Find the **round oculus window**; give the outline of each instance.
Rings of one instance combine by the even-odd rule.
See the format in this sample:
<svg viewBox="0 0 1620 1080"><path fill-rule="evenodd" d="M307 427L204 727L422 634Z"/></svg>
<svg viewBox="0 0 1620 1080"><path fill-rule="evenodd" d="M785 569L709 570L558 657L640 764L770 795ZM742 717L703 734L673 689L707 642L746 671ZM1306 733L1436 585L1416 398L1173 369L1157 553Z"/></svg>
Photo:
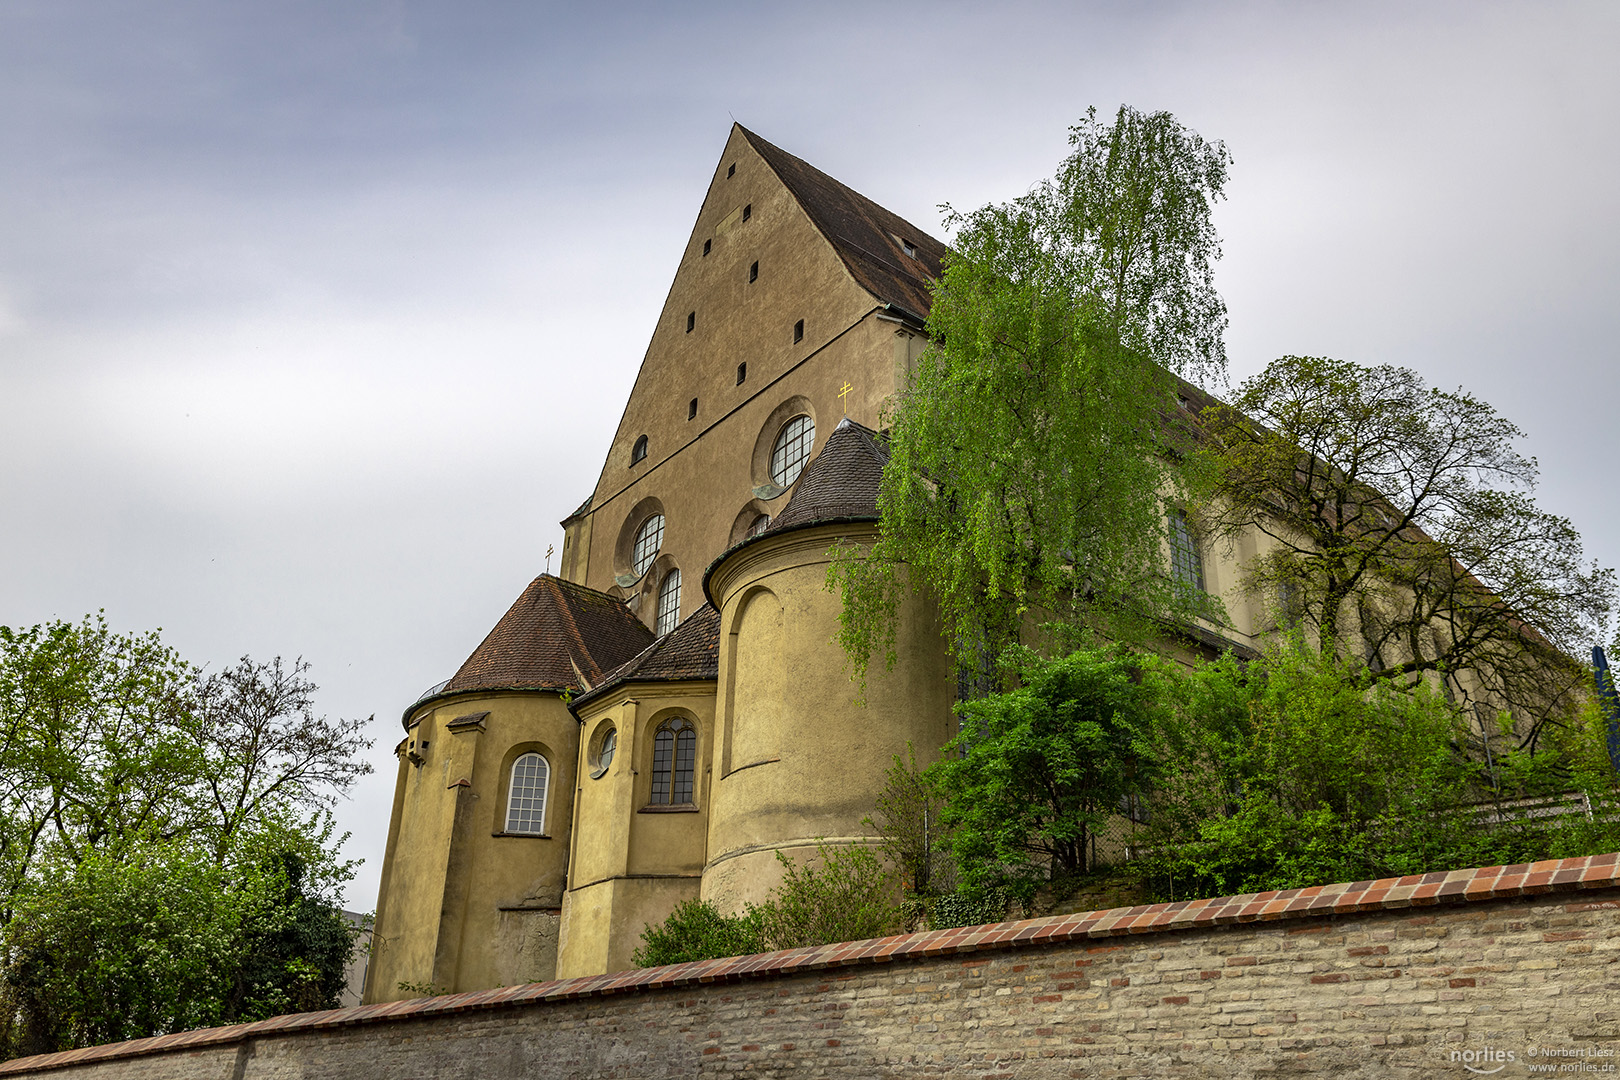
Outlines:
<svg viewBox="0 0 1620 1080"><path fill-rule="evenodd" d="M801 414L790 419L785 423L778 434L772 451L770 472L773 483L783 488L791 487L801 473L813 447L815 432L814 421L807 415Z"/></svg>
<svg viewBox="0 0 1620 1080"><path fill-rule="evenodd" d="M593 779L599 779L607 773L613 759L616 749L617 738L616 729L609 729L603 737L597 751L591 775Z"/></svg>
<svg viewBox="0 0 1620 1080"><path fill-rule="evenodd" d="M645 573L656 557L661 546L664 529L664 517L660 514L654 514L641 524L635 536L631 559L632 572L638 577Z"/></svg>

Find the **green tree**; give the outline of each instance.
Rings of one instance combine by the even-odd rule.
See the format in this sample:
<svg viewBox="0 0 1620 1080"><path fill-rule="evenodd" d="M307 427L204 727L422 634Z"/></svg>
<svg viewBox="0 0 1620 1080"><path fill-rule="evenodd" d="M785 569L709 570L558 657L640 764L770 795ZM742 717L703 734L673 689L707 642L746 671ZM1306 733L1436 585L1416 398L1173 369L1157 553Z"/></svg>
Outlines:
<svg viewBox="0 0 1620 1080"><path fill-rule="evenodd" d="M970 666L1019 638L1034 607L1064 626L1110 621L1119 634L1123 615L1186 618L1205 611L1198 599L1164 575L1165 499L1187 496L1187 477L1178 464L1187 430L1177 417L1178 376L1203 377L1223 370L1225 309L1213 286L1212 268L1221 251L1210 213L1226 182L1229 155L1164 113L1144 113L1122 106L1111 124L1099 121L1093 109L1070 132L1071 153L1054 176L1020 199L962 214L945 208L956 238L935 291L927 328L933 341L890 418L890 459L881 482L881 538L869 553L849 546L838 552L828 580L845 598L840 640L863 678L870 659L882 652L891 663L896 606L903 589L922 586L938 598L958 660Z"/></svg>
<svg viewBox="0 0 1620 1080"><path fill-rule="evenodd" d="M1165 664L1155 669L1162 702L1149 740L1156 767L1150 819L1136 868L1163 899L1249 892L1609 851L1620 842L1614 774L1603 747L1601 722L1591 709L1537 755L1515 750L1500 761L1497 779L1466 752L1467 717L1425 681L1409 685L1382 678L1354 656L1332 657L1297 632L1274 639L1260 658L1243 666L1229 656L1183 673Z"/></svg>
<svg viewBox="0 0 1620 1080"><path fill-rule="evenodd" d="M1567 519L1540 510L1533 498L1537 464L1514 447L1522 431L1472 394L1429 388L1414 371L1390 366L1365 367L1337 359L1283 356L1244 384L1231 407L1216 406L1203 414L1217 484L1204 514L1215 530L1233 536L1259 529L1271 542L1246 568L1248 586L1270 597L1330 657L1350 656L1371 666L1373 678L1409 683L1419 676L1444 680L1450 692L1473 700L1491 720L1503 706L1513 713L1524 746L1534 747L1546 722L1564 723L1576 710L1590 676L1571 657L1602 638L1615 596L1615 571L1585 563L1579 534Z"/></svg>
<svg viewBox="0 0 1620 1080"><path fill-rule="evenodd" d="M933 778L917 765L913 747L908 742L906 759L895 755L886 774L886 784L876 801L875 813L862 821L881 838L880 849L887 862L901 871L903 889L926 897L936 891L950 891L955 885L948 851L949 834L943 823L943 799Z"/></svg>
<svg viewBox="0 0 1620 1080"><path fill-rule="evenodd" d="M215 676L196 671L152 633L119 635L99 617L18 629L0 627L0 820L0 1027L8 1036L0 1050L31 1053L334 1004L353 939L335 904L353 865L337 860L329 804L370 767L354 758L368 743L357 720L329 721L314 714L306 665L244 661Z"/></svg>
<svg viewBox="0 0 1620 1080"><path fill-rule="evenodd" d="M1055 661L1027 657L1018 689L963 703L963 731L947 748L947 756L930 769L948 800L943 814L965 885L979 891L1005 883L1027 900L1040 880L1072 876L1090 868L1092 841L1125 801L1146 792L1155 781L1156 765L1148 740L1159 693L1157 680L1144 677L1144 666L1153 663L1113 647L1081 650Z"/></svg>

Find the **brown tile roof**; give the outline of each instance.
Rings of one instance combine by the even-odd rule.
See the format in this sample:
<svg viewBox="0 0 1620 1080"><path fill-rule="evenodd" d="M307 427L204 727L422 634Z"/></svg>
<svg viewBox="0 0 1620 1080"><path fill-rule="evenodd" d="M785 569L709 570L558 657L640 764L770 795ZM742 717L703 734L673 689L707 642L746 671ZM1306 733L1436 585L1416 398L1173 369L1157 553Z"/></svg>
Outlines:
<svg viewBox="0 0 1620 1080"><path fill-rule="evenodd" d="M883 470L889 453L873 431L845 417L839 424L797 481L787 505L766 530L765 535L819 521L879 518L877 500Z"/></svg>
<svg viewBox="0 0 1620 1080"><path fill-rule="evenodd" d="M1610 853L1522 864L1436 872L1393 878L1084 912L899 935L546 982L275 1017L251 1023L163 1035L0 1062L0 1075L40 1073L57 1068L238 1044L269 1035L330 1032L356 1026L476 1014L590 998L712 985L898 963L910 960L1117 939L1258 922L1296 923L1304 931L1320 920L1386 911L1470 905L1499 899L1538 896L1570 913L1614 906L1620 882L1620 854Z"/></svg>
<svg viewBox="0 0 1620 1080"><path fill-rule="evenodd" d="M927 317L930 305L929 280L939 278L947 246L888 210L817 169L742 127L743 135L789 189L820 231L830 240L855 280L879 300L898 306L914 316ZM902 248L901 239L913 244L916 255L908 256Z"/></svg>
<svg viewBox="0 0 1620 1080"><path fill-rule="evenodd" d="M609 672L587 693L576 699L576 704L583 704L616 686L631 682L656 682L718 679L719 614L712 604L706 603L672 631L649 646L625 663Z"/></svg>
<svg viewBox="0 0 1620 1080"><path fill-rule="evenodd" d="M477 648L438 693L445 694L504 688L587 689L599 683L605 674L646 648L654 635L618 599L547 574L533 580Z"/></svg>

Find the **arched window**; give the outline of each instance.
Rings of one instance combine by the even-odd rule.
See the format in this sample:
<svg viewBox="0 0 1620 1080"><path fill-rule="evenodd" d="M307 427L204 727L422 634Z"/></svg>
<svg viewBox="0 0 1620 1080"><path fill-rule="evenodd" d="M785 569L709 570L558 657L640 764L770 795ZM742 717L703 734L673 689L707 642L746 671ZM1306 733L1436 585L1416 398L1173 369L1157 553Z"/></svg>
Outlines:
<svg viewBox="0 0 1620 1080"><path fill-rule="evenodd" d="M815 435L814 421L807 415L801 414L790 419L783 425L776 439L772 452L770 473L772 481L779 486L785 488L791 486L801 473L812 449Z"/></svg>
<svg viewBox="0 0 1620 1080"><path fill-rule="evenodd" d="M678 568L669 571L664 577L659 587L656 606L655 633L660 636L669 633L677 626L679 613L681 586L681 575Z"/></svg>
<svg viewBox="0 0 1620 1080"><path fill-rule="evenodd" d="M655 559L661 546L664 529L664 517L660 514L653 514L638 529L634 541L631 561L633 573L638 577L644 573Z"/></svg>
<svg viewBox="0 0 1620 1080"><path fill-rule="evenodd" d="M662 723L655 734L651 797L650 803L660 805L681 805L693 803L696 744L696 730L691 721L685 718L675 718Z"/></svg>
<svg viewBox="0 0 1620 1080"><path fill-rule="evenodd" d="M648 445L648 437L644 434L637 439L633 446L630 462L632 466L640 462L646 458Z"/></svg>
<svg viewBox="0 0 1620 1080"><path fill-rule="evenodd" d="M770 515L761 513L757 516L749 526L746 535L750 537L761 535L769 526L771 521Z"/></svg>
<svg viewBox="0 0 1620 1080"><path fill-rule="evenodd" d="M1200 591L1206 590L1201 556L1185 511L1178 508L1170 511L1168 515L1168 535L1171 558L1171 575L1173 579Z"/></svg>
<svg viewBox="0 0 1620 1080"><path fill-rule="evenodd" d="M512 766L505 831L510 833L538 835L543 833L545 807L549 774L549 767L545 758L537 753L527 753L518 757Z"/></svg>

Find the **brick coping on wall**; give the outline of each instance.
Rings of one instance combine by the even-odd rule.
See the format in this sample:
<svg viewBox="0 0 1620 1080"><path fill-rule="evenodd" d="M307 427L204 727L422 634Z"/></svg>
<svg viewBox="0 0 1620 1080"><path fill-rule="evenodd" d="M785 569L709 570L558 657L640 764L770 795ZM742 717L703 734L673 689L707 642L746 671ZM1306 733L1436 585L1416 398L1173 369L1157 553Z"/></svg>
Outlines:
<svg viewBox="0 0 1620 1080"><path fill-rule="evenodd" d="M236 1043L252 1038L551 1002L760 978L848 966L875 965L901 959L1064 943L1077 940L1203 928L1250 922L1306 918L1620 886L1620 852L1600 855L1149 905L924 932L488 990L281 1016L253 1023L190 1031L0 1062L1 1075Z"/></svg>

